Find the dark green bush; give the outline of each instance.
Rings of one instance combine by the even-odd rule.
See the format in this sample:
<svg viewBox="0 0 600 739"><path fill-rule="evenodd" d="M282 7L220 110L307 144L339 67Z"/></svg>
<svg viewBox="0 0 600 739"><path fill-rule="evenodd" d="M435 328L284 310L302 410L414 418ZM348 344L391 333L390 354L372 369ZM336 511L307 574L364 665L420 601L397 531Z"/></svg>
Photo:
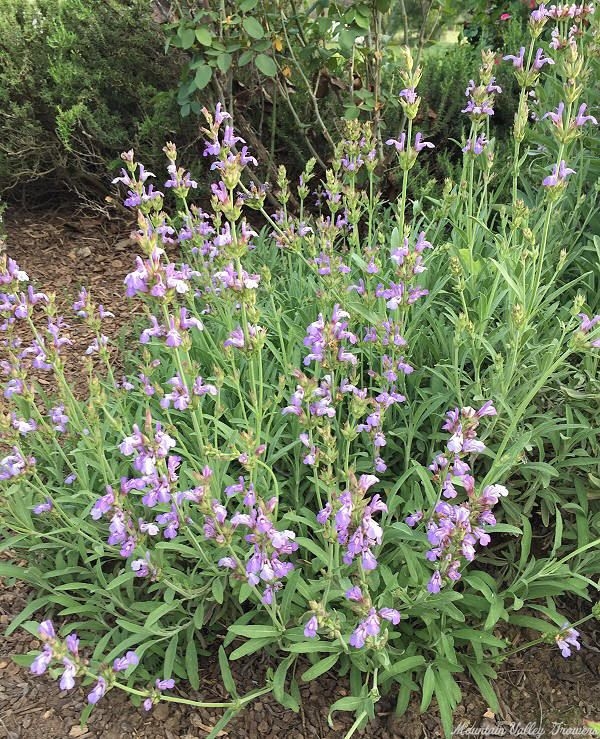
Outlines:
<svg viewBox="0 0 600 739"><path fill-rule="evenodd" d="M180 140L186 136L175 99L178 76L178 59L172 56L165 60L162 28L152 19L151 4L146 0L106 0L100 3L81 0L4 0L0 5L0 26L3 30L0 40L0 192L16 192L41 181L46 191L66 186L88 196L104 194L109 183L106 171L122 150L134 146L149 163L160 159L164 140L178 131Z"/></svg>

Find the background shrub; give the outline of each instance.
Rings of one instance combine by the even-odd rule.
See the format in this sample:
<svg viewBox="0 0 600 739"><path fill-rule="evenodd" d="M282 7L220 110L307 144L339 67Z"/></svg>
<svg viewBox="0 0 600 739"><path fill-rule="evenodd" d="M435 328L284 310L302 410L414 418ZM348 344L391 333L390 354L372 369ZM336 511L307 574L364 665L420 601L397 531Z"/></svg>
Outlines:
<svg viewBox="0 0 600 739"><path fill-rule="evenodd" d="M125 147L132 145L144 152L149 166L158 160L166 135L189 141L192 128L181 125L175 98L178 75L177 58L164 59L161 27L152 19L151 4L145 0L112 0L92 4L84 0L6 0L0 6L0 26L4 30L0 39L0 192L10 192L14 195L35 183L40 186L34 192L68 188L96 198L105 194L109 183L106 171Z"/></svg>

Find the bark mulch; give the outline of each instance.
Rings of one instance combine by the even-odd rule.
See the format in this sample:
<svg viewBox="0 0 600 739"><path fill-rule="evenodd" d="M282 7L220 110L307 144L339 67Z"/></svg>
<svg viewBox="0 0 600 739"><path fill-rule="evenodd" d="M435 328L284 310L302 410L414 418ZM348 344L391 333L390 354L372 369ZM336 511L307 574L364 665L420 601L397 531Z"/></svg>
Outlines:
<svg viewBox="0 0 600 739"><path fill-rule="evenodd" d="M124 694L113 690L98 705L85 726L81 727L78 719L87 693L78 688L65 694L49 676L35 677L14 663L10 657L40 647L30 634L19 631L0 638L0 739L202 739L219 720L219 712L161 703L148 714L133 706ZM513 656L499 668L495 687L502 713L493 715L466 676L461 681L464 699L456 712L455 731L464 735L478 727L480 735L547 736L581 735L584 719L600 720L600 631L594 622L583 631L582 650L566 661L555 647L547 644ZM66 312L82 284L91 287L95 300L114 312L117 327L128 324L133 308L124 296L122 280L134 261L134 247L128 236L128 227L121 222L92 217L72 218L59 214L11 213L7 220L7 250L40 288L57 292L57 304ZM259 699L228 725L220 735L236 739L342 739L352 723L351 715L336 713L333 730L327 723L328 706L349 691L345 680L332 675L326 675L302 688L303 707L298 715L284 709L268 696ZM403 717L395 718L393 698L379 701L375 721L355 737L413 739L442 737L435 701L428 712L420 716L416 702ZM32 596L24 585L0 581L0 635ZM217 663L209 659L202 667L199 694L183 685L178 687L180 694L213 702L228 699L221 686ZM234 663L234 677L242 694L261 685L268 666L264 658L251 658ZM80 354L90 341L83 328L72 350ZM524 643L530 635L519 633L514 637ZM586 612L590 604L582 604L582 613Z"/></svg>

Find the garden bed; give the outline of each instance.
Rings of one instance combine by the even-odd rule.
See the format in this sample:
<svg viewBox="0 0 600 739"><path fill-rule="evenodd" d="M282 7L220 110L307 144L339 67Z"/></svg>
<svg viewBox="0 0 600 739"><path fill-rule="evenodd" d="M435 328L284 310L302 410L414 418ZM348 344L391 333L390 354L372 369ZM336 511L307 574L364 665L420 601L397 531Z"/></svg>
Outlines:
<svg viewBox="0 0 600 739"><path fill-rule="evenodd" d="M218 720L219 712L160 703L150 715L142 712L117 691L112 691L93 713L85 729L79 729L79 714L86 698L82 689L62 694L48 677L35 678L11 661L11 655L39 648L39 642L20 630L0 642L0 739L63 739L67 737L118 739L122 737L191 739L205 736ZM491 735L504 726L507 736L511 733L510 722L521 726L521 735L551 736L557 721L564 735L569 728L581 727L583 718L598 719L600 712L600 642L597 623L590 622L582 630L582 650L566 661L555 647L543 645L512 657L502 665L495 686L503 713L494 717L466 678L460 681L464 699L456 712L454 724L458 734L465 725L487 727ZM33 214L12 211L7 222L9 255L28 273L33 282L56 292L60 310L74 301L83 276L96 299L115 313L114 323L123 327L131 319L133 302L124 298L123 277L131 268L135 252L128 238L128 224L91 217L74 220L59 214ZM327 723L328 707L348 691L343 679L326 675L302 688L303 705L299 716L283 708L268 696L259 699L221 733L232 738L297 739L343 737L353 721L350 715L337 713L332 730ZM442 734L435 708L421 716L416 705L396 721L391 700L383 699L376 706L376 720L358 736L381 737L436 737ZM11 619L18 614L30 596L26 587L3 584L0 588L0 629L3 633ZM269 666L263 657L236 661L232 665L234 677L243 692L260 686ZM201 666L200 694L205 701L224 699L217 662L210 660ZM79 354L90 338L74 323L70 334L76 339L73 350ZM574 621L588 610L573 603L563 609ZM515 646L528 640L523 630L511 640ZM178 684L180 695L186 686Z"/></svg>

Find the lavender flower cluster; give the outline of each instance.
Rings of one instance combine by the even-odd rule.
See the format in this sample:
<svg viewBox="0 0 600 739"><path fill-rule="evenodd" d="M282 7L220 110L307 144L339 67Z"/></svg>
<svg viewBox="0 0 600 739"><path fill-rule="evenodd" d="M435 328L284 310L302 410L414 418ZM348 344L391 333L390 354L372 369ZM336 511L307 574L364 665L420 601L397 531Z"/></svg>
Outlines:
<svg viewBox="0 0 600 739"><path fill-rule="evenodd" d="M273 604L275 593L283 587L283 580L294 568L294 564L283 559L298 550L294 532L289 530L278 531L272 517L278 503L277 497L272 497L266 502L258 498L251 482L247 487L242 476L238 482L226 488L226 494L230 497L243 494L243 505L247 512L237 512L227 521L227 508L213 501L213 517L207 517L204 527L205 536L224 543L230 534L242 525L250 532L244 536L244 540L252 545L250 554L244 567L235 556L222 557L218 562L219 566L229 568L242 577L251 586L265 585L260 598L265 605Z"/></svg>
<svg viewBox="0 0 600 739"><path fill-rule="evenodd" d="M445 501L438 501L426 523L427 536L431 547L426 553L427 559L437 564L427 587L430 593L439 593L444 584L461 578L460 570L464 561L472 562L476 556L475 545L487 546L491 539L484 527L496 524L496 520L491 511L501 497L509 494L503 485L490 485L477 492L472 467L475 455L485 451L485 446L476 436L481 417L496 415L496 410L488 400L478 411L470 407L457 408L447 413L443 429L451 434L446 446L446 452L436 456L430 467L434 482L438 484L441 495L450 500L458 496L457 486L463 489L467 499L458 505L452 505ZM426 518L424 511L417 511L404 519L409 526L415 526Z"/></svg>
<svg viewBox="0 0 600 739"><path fill-rule="evenodd" d="M31 664L30 671L35 675L43 675L53 663L59 663L63 669L59 683L60 690L67 691L75 688L75 677L94 677L96 681L87 698L89 704L96 705L105 694L117 684L119 673L127 671L139 665L139 659L135 651L129 651L122 657L116 658L111 666L107 665L101 668L101 675L93 673L88 666L88 662L79 652L80 640L74 631L63 640L57 637L52 621L46 620L39 625L38 632L43 644L42 650ZM147 691L148 695L143 702L144 710L148 711L158 702L162 691L172 689L175 684L174 679L162 680L157 679L153 688Z"/></svg>

